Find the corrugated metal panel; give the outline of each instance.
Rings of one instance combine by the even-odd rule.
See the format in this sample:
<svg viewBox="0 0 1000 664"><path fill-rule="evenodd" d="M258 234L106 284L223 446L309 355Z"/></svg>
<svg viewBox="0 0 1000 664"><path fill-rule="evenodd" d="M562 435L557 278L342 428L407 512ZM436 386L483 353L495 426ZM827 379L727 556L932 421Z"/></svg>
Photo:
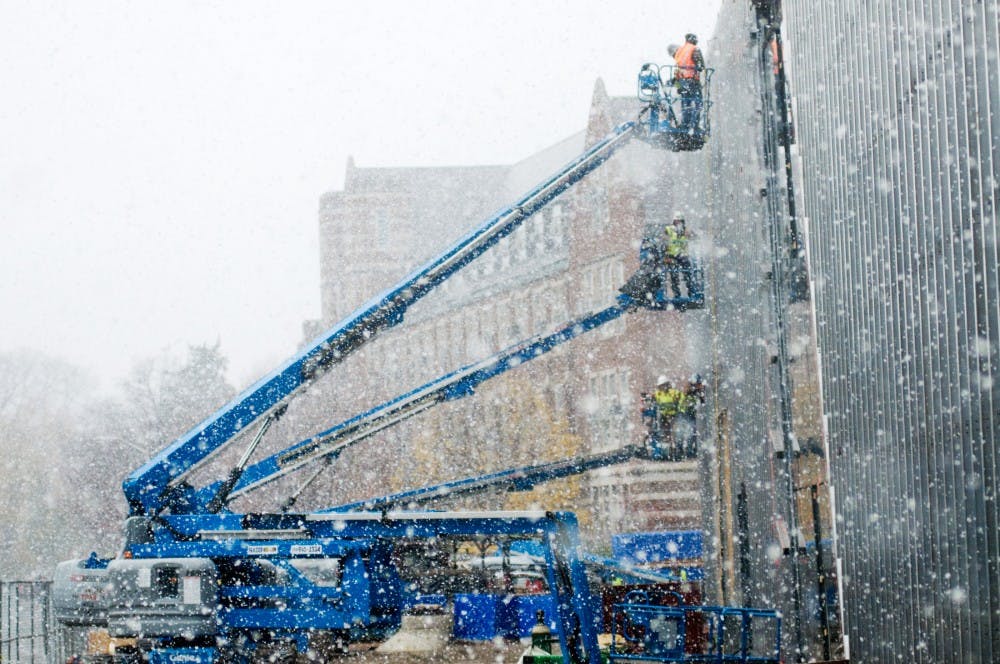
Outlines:
<svg viewBox="0 0 1000 664"><path fill-rule="evenodd" d="M1000 55L997 1L820 2L796 0L783 3L787 67L796 115L799 203L806 222L833 485L837 492L840 554L844 561L846 616L852 655L857 661L1000 662L1000 582L997 509L1000 319L996 202L1000 185ZM756 51L748 34L754 27L748 3L725 3L710 54L717 68L715 133L711 148L714 239L724 250L715 262L715 306L720 316L739 316L741 335L726 335L717 324L719 398L732 422L738 481L745 482L750 527L748 604L765 600L774 572L761 559L769 546L768 519L781 511L773 465L761 441L774 414L759 413L762 403L773 407L773 374L765 364L766 354L746 339L769 339L771 324L760 279L767 241L760 236L763 205L754 195L760 177L747 155L759 155L761 121L748 107ZM770 488L776 505L764 504Z"/></svg>

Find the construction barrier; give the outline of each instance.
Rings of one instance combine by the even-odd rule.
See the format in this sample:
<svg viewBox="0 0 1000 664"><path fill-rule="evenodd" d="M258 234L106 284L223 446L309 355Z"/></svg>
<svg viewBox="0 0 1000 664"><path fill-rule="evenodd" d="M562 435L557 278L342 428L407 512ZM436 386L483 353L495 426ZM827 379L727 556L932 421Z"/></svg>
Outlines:
<svg viewBox="0 0 1000 664"><path fill-rule="evenodd" d="M51 581L1 581L0 586L0 661L22 664L47 664L64 661L64 647L61 628L55 622L51 604Z"/></svg>

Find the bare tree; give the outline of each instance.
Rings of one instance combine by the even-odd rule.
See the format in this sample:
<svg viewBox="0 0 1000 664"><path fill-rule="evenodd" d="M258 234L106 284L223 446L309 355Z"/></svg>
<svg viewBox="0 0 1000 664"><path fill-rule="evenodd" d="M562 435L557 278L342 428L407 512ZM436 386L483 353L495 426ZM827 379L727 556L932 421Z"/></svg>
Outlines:
<svg viewBox="0 0 1000 664"><path fill-rule="evenodd" d="M121 386L121 398L94 399L94 383L82 369L35 352L0 353L0 448L4 453L0 467L0 578L23 578L48 575L57 560L87 555L92 549L110 555L118 544L120 527L126 511L120 484L130 472L233 396L235 391L224 378L227 362L216 344L190 347L184 360L167 353L138 363Z"/></svg>
<svg viewBox="0 0 1000 664"><path fill-rule="evenodd" d="M86 414L86 398L92 392L93 382L84 371L63 361L35 352L21 351L0 354L0 448L4 452L0 467L0 559L0 577L27 577L41 575L49 566L49 556L54 550L52 545L66 529L72 518L61 509L72 497L74 489L61 481L65 450L74 439L76 429Z"/></svg>

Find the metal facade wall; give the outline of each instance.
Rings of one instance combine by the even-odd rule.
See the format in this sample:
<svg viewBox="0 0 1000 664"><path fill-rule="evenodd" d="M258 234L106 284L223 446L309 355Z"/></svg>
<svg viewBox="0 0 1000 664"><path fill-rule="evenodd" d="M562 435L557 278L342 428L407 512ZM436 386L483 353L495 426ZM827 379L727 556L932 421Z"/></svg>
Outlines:
<svg viewBox="0 0 1000 664"><path fill-rule="evenodd" d="M913 0L890 2L793 0L783 3L787 69L795 107L802 207L808 220L808 243L823 371L824 409L828 416L831 473L838 500L840 553L844 560L846 619L852 657L858 661L1000 662L1000 571L998 565L997 447L1000 436L1000 303L997 263L998 138L1000 134L1000 57L997 1Z"/></svg>
<svg viewBox="0 0 1000 664"><path fill-rule="evenodd" d="M706 474L712 485L712 504L708 506L713 585L707 589L715 602L780 609L784 615L783 644L786 661L797 661L796 648L801 647L803 657L822 659L815 617L819 601L815 575L807 576L810 558L788 555L782 533L793 531L797 515L790 497L787 461L777 454L783 442L782 421L788 414L782 395L783 372L780 327L789 325L790 319L808 311L808 304L788 305L787 288L774 289L786 254L787 223L782 164L777 164L769 113L773 106L771 94L770 67L750 2L725 1L705 56L715 71L713 78L712 138L699 155L706 165L698 170L700 195L705 204L710 248L707 257L708 306L711 316L697 338L710 340L710 413L714 424ZM813 357L785 357L794 364L815 362ZM765 135L772 139L771 148L765 151Z"/></svg>

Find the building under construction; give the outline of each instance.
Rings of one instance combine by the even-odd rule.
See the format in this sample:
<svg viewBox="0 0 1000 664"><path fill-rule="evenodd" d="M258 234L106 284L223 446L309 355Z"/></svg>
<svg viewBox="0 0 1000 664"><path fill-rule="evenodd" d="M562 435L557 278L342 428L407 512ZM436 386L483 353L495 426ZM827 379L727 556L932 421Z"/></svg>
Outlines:
<svg viewBox="0 0 1000 664"><path fill-rule="evenodd" d="M724 2L712 43L709 64L717 68L712 142L701 166L714 249L713 372L716 382L717 511L708 511L719 535L717 587L723 598L739 603L778 602L787 613L786 644L818 659L841 656L864 662L993 662L1000 658L1000 541L997 496L1000 325L997 207L1000 136L1000 58L997 3L932 0L857 2Z"/></svg>

